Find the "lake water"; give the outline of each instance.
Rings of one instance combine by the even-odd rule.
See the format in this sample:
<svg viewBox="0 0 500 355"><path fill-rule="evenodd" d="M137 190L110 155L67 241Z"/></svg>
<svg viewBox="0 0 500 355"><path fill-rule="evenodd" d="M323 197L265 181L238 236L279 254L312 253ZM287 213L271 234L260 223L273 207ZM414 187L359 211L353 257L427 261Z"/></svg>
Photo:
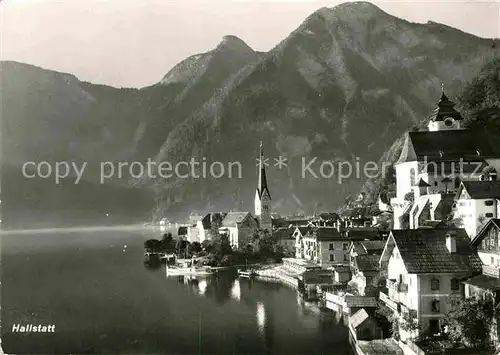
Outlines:
<svg viewBox="0 0 500 355"><path fill-rule="evenodd" d="M300 354L350 354L347 331L333 313L320 311L315 305L304 302L295 289L276 283L239 279L230 272L191 281L182 277L166 278L165 269L149 270L143 266L143 242L153 236L139 229L13 234L2 236L2 319L2 345L6 353L35 354L57 353L104 354ZM12 327L17 324L55 325L54 333L12 333Z"/></svg>

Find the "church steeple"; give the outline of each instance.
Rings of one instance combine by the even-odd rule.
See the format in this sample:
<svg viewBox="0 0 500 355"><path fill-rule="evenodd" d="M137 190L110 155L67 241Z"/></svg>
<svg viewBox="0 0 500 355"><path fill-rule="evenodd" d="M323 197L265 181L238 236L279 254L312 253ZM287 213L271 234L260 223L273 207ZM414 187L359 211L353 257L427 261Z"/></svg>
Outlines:
<svg viewBox="0 0 500 355"><path fill-rule="evenodd" d="M261 140L260 145L260 154L258 168L259 168L258 177L258 182L255 197L255 216L257 217L261 229L266 229L270 232L272 230L271 215L271 197L268 186L267 181L265 166L267 161L264 156L263 148L263 144Z"/></svg>
<svg viewBox="0 0 500 355"><path fill-rule="evenodd" d="M437 131L455 129L460 129L463 118L459 112L454 109L455 103L449 99L444 90L444 82L441 85L441 96L439 101L436 107L433 111L429 118L429 123L428 125L429 131Z"/></svg>
<svg viewBox="0 0 500 355"><path fill-rule="evenodd" d="M268 190L268 188L266 175L265 166L265 160L263 150L263 144L261 140L260 145L260 151L259 166L259 170L258 185L257 189L260 199L265 191L266 191L270 198L269 188Z"/></svg>

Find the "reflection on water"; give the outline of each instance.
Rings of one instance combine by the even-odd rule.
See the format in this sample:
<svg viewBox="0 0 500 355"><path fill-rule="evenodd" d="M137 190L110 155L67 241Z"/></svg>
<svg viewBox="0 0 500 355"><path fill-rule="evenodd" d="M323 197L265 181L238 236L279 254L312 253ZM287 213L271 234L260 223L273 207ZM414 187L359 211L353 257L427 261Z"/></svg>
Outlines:
<svg viewBox="0 0 500 355"><path fill-rule="evenodd" d="M231 294L232 298L238 301L240 301L241 297L241 291L240 282L238 278L237 277L234 281L233 286L231 290Z"/></svg>
<svg viewBox="0 0 500 355"><path fill-rule="evenodd" d="M207 280L203 279L198 281L198 290L200 295L204 295L206 291L207 287Z"/></svg>
<svg viewBox="0 0 500 355"><path fill-rule="evenodd" d="M342 355L349 348L347 328L336 323L333 314L322 319L320 315L296 309L306 308L297 291L283 285L256 280L238 279L236 272L230 271L204 277L166 277L163 263L154 258L143 261L143 243L150 235L140 236L106 232L91 240L97 244L89 248L89 233L53 236L49 234L33 237L33 242L44 247L43 252L36 248L28 249L18 242L18 234L5 243L2 235L2 335L2 345L6 353L31 354L193 354L309 354ZM18 323L55 324L59 331L51 336L32 334L28 337L10 331L13 325ZM127 252L122 251L125 244Z"/></svg>
<svg viewBox="0 0 500 355"><path fill-rule="evenodd" d="M265 322L266 324L266 318L265 307L263 303L262 302L258 302L257 304L256 313L257 323L260 331L263 332L264 332Z"/></svg>

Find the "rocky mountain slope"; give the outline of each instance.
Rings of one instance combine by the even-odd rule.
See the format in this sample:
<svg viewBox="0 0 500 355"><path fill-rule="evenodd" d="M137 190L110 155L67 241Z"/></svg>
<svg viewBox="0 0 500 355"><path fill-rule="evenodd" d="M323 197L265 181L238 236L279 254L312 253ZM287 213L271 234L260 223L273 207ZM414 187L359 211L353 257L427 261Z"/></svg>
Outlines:
<svg viewBox="0 0 500 355"><path fill-rule="evenodd" d="M296 30L269 52L257 53L235 36L226 36L214 50L190 57L173 68L155 86L139 89L117 89L80 82L72 75L56 73L17 63L2 63L2 130L7 133L2 150L12 166L19 166L23 161L40 159L89 161L94 172L85 178L96 182L100 161L143 161L149 157L158 162L200 161L219 162L227 167L230 162L239 162L242 167L241 177L203 178L132 178L126 174L109 182L114 184L127 183L156 192L156 209L183 214L189 211L225 210L235 206L246 211L252 209L256 180L255 159L258 155L259 141L263 140L266 154L269 158L268 178L275 210L281 213L309 212L336 209L347 195L359 190L366 178L362 171L338 183L338 176L325 169L321 177L320 161L359 163L362 169L364 163L378 160L400 134L419 122L428 114L439 98L442 82L451 98L457 94L485 63L500 54L500 46L490 39L482 39L437 23L415 24L391 16L370 3L356 2L318 10L306 19ZM316 157L316 162L310 167L318 177L308 173L302 176L303 160L306 164ZM275 168L273 158L287 157L287 167Z"/></svg>

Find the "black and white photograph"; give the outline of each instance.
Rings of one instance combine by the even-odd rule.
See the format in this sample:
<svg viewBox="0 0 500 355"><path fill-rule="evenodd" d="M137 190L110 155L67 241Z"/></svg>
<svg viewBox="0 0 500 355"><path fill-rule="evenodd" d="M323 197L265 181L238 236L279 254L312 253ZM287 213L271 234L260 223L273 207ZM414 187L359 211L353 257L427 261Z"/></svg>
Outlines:
<svg viewBox="0 0 500 355"><path fill-rule="evenodd" d="M284 355L500 355L500 1L199 0L0 0L0 354Z"/></svg>

